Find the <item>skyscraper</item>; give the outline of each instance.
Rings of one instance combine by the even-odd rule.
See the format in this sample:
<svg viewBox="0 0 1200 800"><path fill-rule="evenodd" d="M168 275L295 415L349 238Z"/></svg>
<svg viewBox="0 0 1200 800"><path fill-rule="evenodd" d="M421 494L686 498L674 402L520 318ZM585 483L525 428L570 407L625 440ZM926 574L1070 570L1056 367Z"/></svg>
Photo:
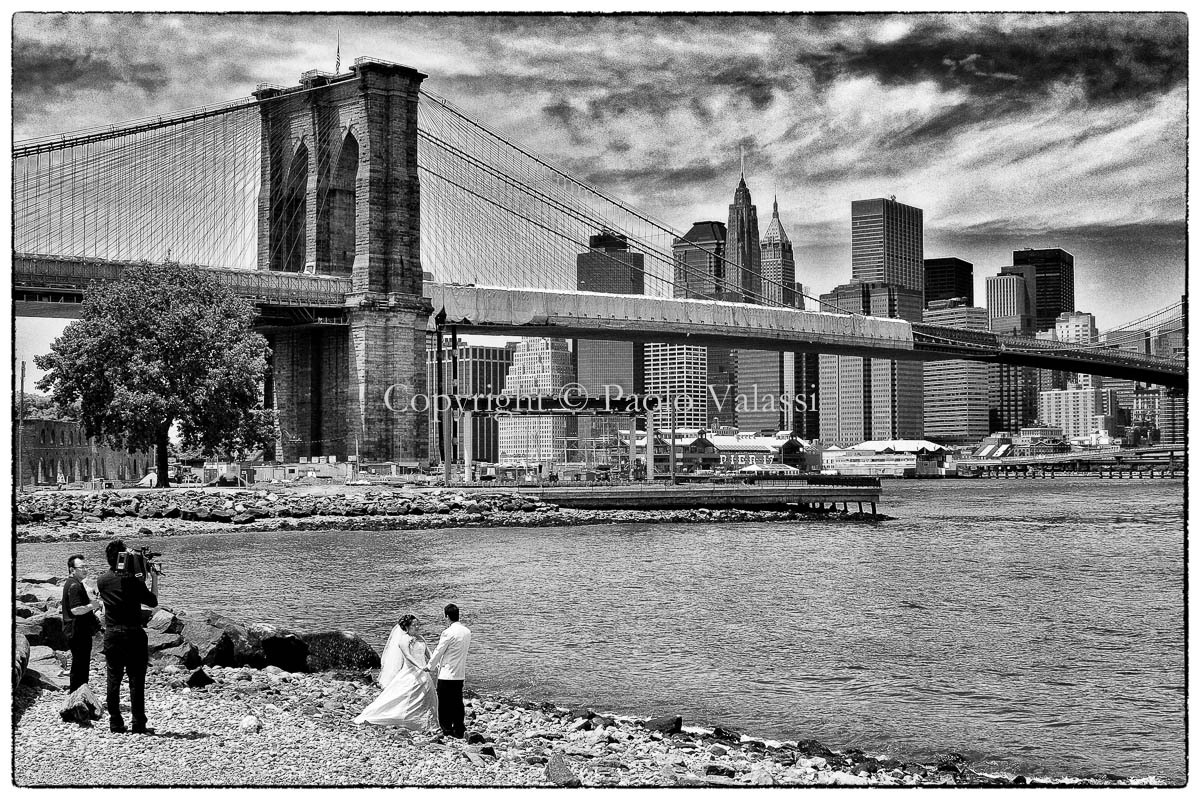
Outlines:
<svg viewBox="0 0 1200 800"><path fill-rule="evenodd" d="M962 298L968 308L974 305L973 267L971 263L955 257L924 259L925 301L927 307L934 302Z"/></svg>
<svg viewBox="0 0 1200 800"><path fill-rule="evenodd" d="M966 444L978 442L989 434L989 365L982 362L963 360L928 361L924 365L924 437L939 444ZM988 313L986 309L965 305L960 298L931 301L924 312L924 322L966 329L988 330Z"/></svg>
<svg viewBox="0 0 1200 800"><path fill-rule="evenodd" d="M1032 266L1002 267L1000 275L988 277L985 281L989 327L995 333L1030 337L1034 335L1035 274ZM1001 431L1016 432L1034 422L1037 416L1038 375L1036 370L1029 367L1009 365L993 365L991 369L991 419L989 425L992 432Z"/></svg>
<svg viewBox="0 0 1200 800"><path fill-rule="evenodd" d="M924 293L923 213L922 209L899 203L893 197L852 201L852 279L862 282L881 282Z"/></svg>
<svg viewBox="0 0 1200 800"><path fill-rule="evenodd" d="M641 343L590 340L575 340L576 381L583 387L589 397L604 397L608 387L619 387L620 395L641 394L645 391L644 368L645 363L644 348ZM581 291L644 295L644 254L630 252L627 240L623 235L603 230L600 234L589 237L589 252L577 254L577 288ZM623 420L615 416L585 416L578 417L578 432L581 456L586 462L606 461L614 450L613 444Z"/></svg>
<svg viewBox="0 0 1200 800"><path fill-rule="evenodd" d="M733 422L739 429L753 431L768 430L772 432L780 430L784 423L785 413L780 407L780 397L789 391L784 385L784 356L783 352L739 349L734 359L736 394ZM742 303L762 303L764 290L782 299L782 285L764 288L762 270L762 245L760 240L756 207L742 174L729 209L725 255L741 276Z"/></svg>
<svg viewBox="0 0 1200 800"><path fill-rule="evenodd" d="M457 371L457 394L461 396L472 395L498 395L503 388L507 371L512 362L515 344L504 347L481 346L459 342L457 352L457 366L454 362L450 336L444 336L442 360L443 390L448 394L454 393L454 372ZM450 434L457 443L455 459L463 459L468 446L475 462L495 462L499 459L498 420L493 414L471 414L470 426L460 425L461 417L456 414L451 415L452 430ZM430 439L430 454L435 461L441 458L438 434L437 404L431 402L429 431ZM427 350L427 376L430 395L438 391L436 363L436 355L432 343Z"/></svg>
<svg viewBox="0 0 1200 800"><path fill-rule="evenodd" d="M743 174L735 190L734 201L730 204L726 236L725 257L733 265L737 265L738 285L742 302L760 303L763 291L762 280L761 247L756 207L753 202Z"/></svg>
<svg viewBox="0 0 1200 800"><path fill-rule="evenodd" d="M686 406L676 420L678 427L709 428L714 418L722 425L734 425L737 389L736 376L736 351L730 348L709 348L684 345L653 343L646 346L645 375L647 392L666 398L675 398L676 407ZM725 262L726 226L718 221L695 222L687 233L673 242L674 297L741 302L740 276Z"/></svg>
<svg viewBox="0 0 1200 800"><path fill-rule="evenodd" d="M823 440L850 446L871 439L923 438L923 364L916 362L820 354L820 433ZM921 321L923 310L923 291L879 282L864 283L854 282L837 287L820 298L825 309L836 306L848 312Z"/></svg>
<svg viewBox="0 0 1200 800"><path fill-rule="evenodd" d="M921 322L924 302L923 210L883 198L852 201L852 282L837 287L821 297L823 311L836 307L851 312ZM921 438L923 434L923 370L920 363L820 354L820 438L840 444L854 444L867 439Z"/></svg>
<svg viewBox="0 0 1200 800"><path fill-rule="evenodd" d="M796 284L796 268L792 244L779 218L777 198L773 203L773 211L771 220L761 240L761 262L763 293L766 301L773 304L782 304L800 309L804 309L804 299Z"/></svg>
<svg viewBox="0 0 1200 800"><path fill-rule="evenodd" d="M1035 304L1032 312L1035 316L1034 328L1038 331L1053 328L1059 314L1075 310L1074 281L1074 258L1072 254L1060 248L1036 249L1013 250L1013 266L1034 266L1036 280Z"/></svg>
<svg viewBox="0 0 1200 800"><path fill-rule="evenodd" d="M577 460L577 436L575 418L559 414L501 416L499 423L499 447L501 462L527 461L560 463ZM574 381L572 358L565 339L551 338L524 338L519 341L514 350L512 363L507 372L502 394L513 396L549 396L561 392L563 386Z"/></svg>

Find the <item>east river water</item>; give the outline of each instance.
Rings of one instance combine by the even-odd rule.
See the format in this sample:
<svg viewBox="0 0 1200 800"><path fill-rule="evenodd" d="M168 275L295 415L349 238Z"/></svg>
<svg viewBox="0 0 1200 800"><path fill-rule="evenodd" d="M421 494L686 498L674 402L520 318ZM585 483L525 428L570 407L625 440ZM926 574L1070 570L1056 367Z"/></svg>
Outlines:
<svg viewBox="0 0 1200 800"><path fill-rule="evenodd" d="M480 690L628 714L682 713L686 724L726 726L769 738L806 739L905 758L961 753L979 770L1042 776L1108 774L1185 781L1184 482L1061 478L1052 480L886 481L882 509L898 519L876 525L827 523L609 525L332 534L291 532L191 535L149 542L166 553L162 603L178 609L215 609L242 621L358 631L379 647L399 614L411 610L424 620L431 645L437 636L441 605L456 601L474 634L467 684ZM100 566L103 543L19 545L16 571L63 571L66 556L78 549Z"/></svg>

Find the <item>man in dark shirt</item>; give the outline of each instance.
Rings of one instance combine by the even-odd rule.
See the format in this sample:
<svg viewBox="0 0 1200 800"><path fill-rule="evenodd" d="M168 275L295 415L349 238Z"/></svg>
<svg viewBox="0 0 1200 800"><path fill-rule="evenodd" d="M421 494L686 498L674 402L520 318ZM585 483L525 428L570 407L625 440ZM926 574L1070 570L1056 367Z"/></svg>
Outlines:
<svg viewBox="0 0 1200 800"><path fill-rule="evenodd" d="M157 607L157 573L151 571L152 588L148 588L139 576L117 572L118 554L127 549L124 542L116 539L106 547L106 558L111 569L99 577L97 584L98 592L105 608L105 632L103 649L107 667L107 693L106 700L111 732L126 732L120 709L120 687L124 675L128 675L132 728L133 733L149 733L144 704L145 677L148 663L148 643L142 620L142 605Z"/></svg>
<svg viewBox="0 0 1200 800"><path fill-rule="evenodd" d="M101 610L102 606L99 600L90 598L82 581L88 575L84 555L77 554L69 557L68 562L69 578L64 582L62 600L63 630L72 654L69 691L73 692L89 682L90 663L93 637L101 628L95 612Z"/></svg>

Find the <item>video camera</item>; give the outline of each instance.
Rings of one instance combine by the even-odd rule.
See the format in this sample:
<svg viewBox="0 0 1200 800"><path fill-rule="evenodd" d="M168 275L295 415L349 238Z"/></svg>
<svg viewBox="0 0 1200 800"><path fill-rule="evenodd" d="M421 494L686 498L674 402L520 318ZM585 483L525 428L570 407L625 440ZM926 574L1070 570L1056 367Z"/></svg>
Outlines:
<svg viewBox="0 0 1200 800"><path fill-rule="evenodd" d="M142 578L144 581L152 573L160 576L164 574L160 563L155 560L163 555L158 552L151 552L149 547L144 547L123 551L117 554L117 572Z"/></svg>

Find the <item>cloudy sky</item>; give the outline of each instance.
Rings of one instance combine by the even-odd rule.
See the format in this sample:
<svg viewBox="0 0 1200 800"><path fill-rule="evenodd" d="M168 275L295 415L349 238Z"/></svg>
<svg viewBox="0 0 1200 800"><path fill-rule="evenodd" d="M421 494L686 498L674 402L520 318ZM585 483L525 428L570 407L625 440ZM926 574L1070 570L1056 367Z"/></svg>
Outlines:
<svg viewBox="0 0 1200 800"><path fill-rule="evenodd" d="M294 85L307 68L332 69L339 30L343 67L362 54L405 63L430 75L424 86L504 135L682 231L697 219L726 219L744 147L747 179L765 229L774 195L796 251L798 280L820 293L850 278L850 202L885 195L924 209L926 257L958 256L976 264L976 304L983 305L983 279L1010 262L1012 249L1062 246L1076 255L1076 307L1095 313L1103 330L1177 301L1184 288L1187 29L1184 14L1096 14L1092 13L782 16L592 16L46 15L20 14L13 19L13 129L16 140L244 97L259 83ZM18 332L19 358L44 335L25 322Z"/></svg>

